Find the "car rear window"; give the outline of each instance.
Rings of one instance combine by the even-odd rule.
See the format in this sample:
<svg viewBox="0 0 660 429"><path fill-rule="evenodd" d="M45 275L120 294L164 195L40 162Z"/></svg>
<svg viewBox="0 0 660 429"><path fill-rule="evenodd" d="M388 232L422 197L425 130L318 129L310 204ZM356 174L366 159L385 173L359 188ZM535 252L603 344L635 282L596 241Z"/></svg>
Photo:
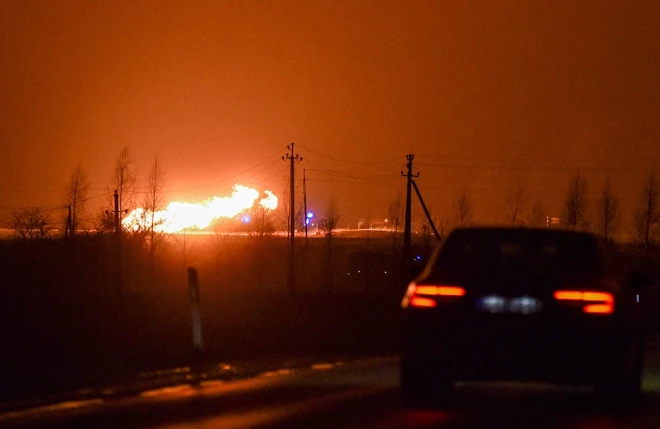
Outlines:
<svg viewBox="0 0 660 429"><path fill-rule="evenodd" d="M535 274L559 275L564 276L601 274L603 267L601 254L598 241L590 234L563 231L511 229L475 229L454 231L446 240L436 260L435 268L445 271L459 272L467 272L478 270L482 273L498 273L513 271Z"/></svg>

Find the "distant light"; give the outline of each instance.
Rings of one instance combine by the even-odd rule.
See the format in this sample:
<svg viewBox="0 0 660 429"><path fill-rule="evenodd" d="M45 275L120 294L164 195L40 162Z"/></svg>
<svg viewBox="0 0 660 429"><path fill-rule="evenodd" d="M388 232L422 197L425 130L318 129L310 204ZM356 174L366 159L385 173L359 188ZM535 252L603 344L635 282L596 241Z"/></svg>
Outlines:
<svg viewBox="0 0 660 429"><path fill-rule="evenodd" d="M278 200L276 196L267 190L262 194L255 189L236 184L232 189L231 195L220 197L214 196L202 202L171 202L161 210L151 213L147 216L148 210L142 207L136 208L127 214L122 221L122 225L129 230L136 231L145 226L146 218L153 219L158 225L157 232L173 233L188 229L205 229L214 221L220 218L233 219L240 221L244 213L248 210L258 206L266 210L273 210L277 208Z"/></svg>
<svg viewBox="0 0 660 429"><path fill-rule="evenodd" d="M417 256L416 260L417 258L417 260L421 260L421 256Z"/></svg>
<svg viewBox="0 0 660 429"><path fill-rule="evenodd" d="M310 224L311 220L314 216L313 212L309 211L308 211L306 215L305 224L308 225Z"/></svg>
<svg viewBox="0 0 660 429"><path fill-rule="evenodd" d="M247 224L251 222L252 220L250 216L251 215L246 214L241 217L241 222L245 224Z"/></svg>

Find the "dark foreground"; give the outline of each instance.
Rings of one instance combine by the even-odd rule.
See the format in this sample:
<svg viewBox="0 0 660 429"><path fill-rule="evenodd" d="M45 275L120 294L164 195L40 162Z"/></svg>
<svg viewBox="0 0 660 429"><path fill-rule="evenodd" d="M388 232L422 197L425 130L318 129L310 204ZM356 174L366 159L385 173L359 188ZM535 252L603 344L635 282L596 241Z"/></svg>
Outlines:
<svg viewBox="0 0 660 429"><path fill-rule="evenodd" d="M287 238L224 235L191 237L186 246L186 264L181 258L179 243L173 240L154 257L136 237L125 237L118 257L114 236L82 236L72 240L48 240L32 242L0 241L0 405L8 402L40 400L62 392L128 382L140 373L199 364L200 356L192 350L190 294L184 267L193 266L198 270L200 310L205 352L202 363L241 362L268 357L361 356L397 355L400 350L402 319L401 301L410 275L422 266L425 245L412 246L421 259L404 269L390 235L360 239L335 237L332 241L311 239L308 246L300 243L295 276L295 293L291 293L287 280ZM660 255L644 264L637 249L620 248L616 258L624 269L649 269L654 278L660 278ZM660 291L656 286L648 293L649 330L660 333Z"/></svg>
<svg viewBox="0 0 660 429"><path fill-rule="evenodd" d="M346 362L322 362L300 369L279 368L249 379L225 382L211 380L195 385L185 384L140 392L111 400L91 397L82 401L71 401L40 408L0 414L0 426L4 428L81 427L114 428L414 428L656 428L660 419L660 338L648 341L644 382L644 400L639 409L623 412L600 410L595 406L590 389L564 389L548 386L513 384L458 384L456 404L447 409L426 411L403 409L398 392L398 358L377 358Z"/></svg>

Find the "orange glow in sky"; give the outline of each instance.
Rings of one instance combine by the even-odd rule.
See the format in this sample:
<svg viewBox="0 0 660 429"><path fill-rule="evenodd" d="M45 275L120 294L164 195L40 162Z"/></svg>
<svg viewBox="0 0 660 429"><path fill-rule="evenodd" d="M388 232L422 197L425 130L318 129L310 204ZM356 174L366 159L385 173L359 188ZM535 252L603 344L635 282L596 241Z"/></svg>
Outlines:
<svg viewBox="0 0 660 429"><path fill-rule="evenodd" d="M201 203L177 202L171 202L165 209L158 211L154 214L154 229L159 232L175 233L189 228L202 229L208 227L211 222L219 218L232 218L243 212L252 208L261 195L265 196L258 201L259 205L268 210L276 210L278 203L278 198L272 192L267 190L262 194L255 189L236 184L231 195L224 197L213 197ZM151 213L143 208L137 208L128 214L122 223L126 229L137 230L141 228L148 228L151 223Z"/></svg>

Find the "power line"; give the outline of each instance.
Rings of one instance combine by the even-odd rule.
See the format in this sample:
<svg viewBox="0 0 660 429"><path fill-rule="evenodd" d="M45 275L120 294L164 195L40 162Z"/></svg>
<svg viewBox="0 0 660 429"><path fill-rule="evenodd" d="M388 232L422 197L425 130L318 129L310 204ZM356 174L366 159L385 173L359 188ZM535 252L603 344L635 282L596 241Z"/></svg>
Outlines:
<svg viewBox="0 0 660 429"><path fill-rule="evenodd" d="M5 188L0 190L1 193L18 193L35 192L33 193L42 192L52 192L61 191L65 189L66 188L45 189L9 189Z"/></svg>
<svg viewBox="0 0 660 429"><path fill-rule="evenodd" d="M317 177L315 178L311 176L306 179L309 181L315 182L334 183L344 183L356 185L378 185L382 183L396 183L396 177L392 176L385 177L379 178L374 178L357 180L348 178L344 178L335 176L331 176L328 178ZM312 169L308 169L308 171L314 172L318 170Z"/></svg>
<svg viewBox="0 0 660 429"><path fill-rule="evenodd" d="M274 159L270 164L261 170L253 174L248 178L244 178L240 180L246 181L250 181L254 179L256 177L260 175L269 169L279 161L279 159ZM238 176L237 175L237 179L242 176L242 174Z"/></svg>
<svg viewBox="0 0 660 429"><path fill-rule="evenodd" d="M392 177L392 174L385 174L369 176L357 176L341 172L327 168L319 164L313 162L306 159L307 162L317 167L320 170L314 169L309 169L309 171L316 171L324 173L330 174L341 177L345 177L358 180L369 179L376 179L383 178Z"/></svg>
<svg viewBox="0 0 660 429"><path fill-rule="evenodd" d="M466 169L499 170L542 171L573 172L577 170L584 171L618 172L631 171L631 169L625 169L620 167L616 169L608 168L584 167L575 168L561 167L537 166L504 166L470 165L442 164L430 163L417 163L416 165L420 166L444 168Z"/></svg>
<svg viewBox="0 0 660 429"><path fill-rule="evenodd" d="M287 167L284 167L272 175L258 182L256 182L254 183L262 184L276 176L281 174L285 171Z"/></svg>
<svg viewBox="0 0 660 429"><path fill-rule="evenodd" d="M312 150L304 146L299 145L302 149L308 151L313 154L336 161L341 162L355 164L380 164L394 162L400 160L397 158L388 159L384 160L366 161L361 161L341 159L320 153Z"/></svg>
<svg viewBox="0 0 660 429"><path fill-rule="evenodd" d="M63 209L67 207L67 205L58 205L42 206L24 205L19 206L0 206L0 209L5 210L12 210L33 209L37 209L41 211L51 211Z"/></svg>
<svg viewBox="0 0 660 429"><path fill-rule="evenodd" d="M223 179L197 186L193 188L173 190L173 192L184 192L190 190L195 190L235 180L266 163L270 160L274 160L272 162L258 173L253 174L253 177L267 170L275 164L280 153L274 153L253 166L239 173L232 178ZM57 188L49 188L33 189L17 188L13 189L5 188L0 188L0 193L21 193L32 192L37 193L41 192L46 193L65 191L68 187L59 187ZM104 195L111 192L109 189L97 187L98 182L90 182L90 191L104 191ZM136 192L146 192L146 191L136 187ZM174 186L165 186L165 188L173 188Z"/></svg>
<svg viewBox="0 0 660 429"><path fill-rule="evenodd" d="M216 181L202 185L190 188L182 189L175 189L169 191L173 192L184 192L202 189L204 188L238 180L242 176L247 173L263 165L263 164L276 157L279 157L279 154L275 154L268 157L254 166L247 169L238 174L233 176L233 178L228 178ZM278 159L276 158L269 164L258 172L253 174L250 178L241 180L248 181L262 173L266 171L270 168L277 163Z"/></svg>
<svg viewBox="0 0 660 429"><path fill-rule="evenodd" d="M354 181L342 180L313 179L307 178L307 182L331 183L344 184L348 184L355 185L360 183ZM392 178L388 179L384 179L389 182L386 183L382 180L371 182L365 182L361 184L371 186L382 186L391 187L393 182L398 178Z"/></svg>
<svg viewBox="0 0 660 429"><path fill-rule="evenodd" d="M86 201L92 200L105 196L107 196L110 191L105 191L102 193L97 195L86 199Z"/></svg>
<svg viewBox="0 0 660 429"><path fill-rule="evenodd" d="M416 153L415 156L448 159L463 159L476 160L499 161L516 161L539 162L556 162L561 163L574 162L579 163L583 162L602 163L618 164L621 160L599 160L588 158L577 159L553 158L533 158L511 157L497 157L475 156L465 156L461 155L457 156L449 155L441 155L425 153ZM642 159L638 159L638 161L647 161Z"/></svg>

